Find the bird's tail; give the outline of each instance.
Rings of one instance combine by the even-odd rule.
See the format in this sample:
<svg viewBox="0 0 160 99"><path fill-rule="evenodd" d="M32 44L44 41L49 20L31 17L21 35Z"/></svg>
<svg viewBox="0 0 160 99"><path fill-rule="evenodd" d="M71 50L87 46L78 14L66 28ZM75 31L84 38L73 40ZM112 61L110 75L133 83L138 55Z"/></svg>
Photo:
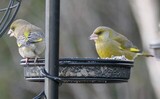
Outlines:
<svg viewBox="0 0 160 99"><path fill-rule="evenodd" d="M142 56L149 57L153 57L155 56L147 52L143 52L141 53L137 53L137 56Z"/></svg>

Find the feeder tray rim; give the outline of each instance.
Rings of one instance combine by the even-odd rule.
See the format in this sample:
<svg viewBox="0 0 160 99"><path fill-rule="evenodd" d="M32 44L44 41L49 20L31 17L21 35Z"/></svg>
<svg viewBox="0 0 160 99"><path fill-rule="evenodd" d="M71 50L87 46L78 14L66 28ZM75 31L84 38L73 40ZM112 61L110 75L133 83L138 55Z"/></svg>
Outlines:
<svg viewBox="0 0 160 99"><path fill-rule="evenodd" d="M106 64L109 68L111 65L111 67L115 66L116 67L125 67L123 66L129 67L133 67L133 61L124 61L118 60L104 59L88 58L60 58L59 61L59 66L63 66L61 67L66 66L64 67L68 66L66 67L71 66L85 66L83 67L88 66L106 66ZM40 66L44 66L45 64L45 59L43 58L39 58L41 59L38 59L36 63L34 63L34 59L29 60L28 63L25 63L25 59L22 59L20 64L25 67L31 67Z"/></svg>
<svg viewBox="0 0 160 99"><path fill-rule="evenodd" d="M81 61L79 62L83 61L82 62L86 61L90 61L103 62L119 62L128 63L132 63L135 61L131 60L125 60L111 59L105 59L91 58L59 58L59 61ZM45 61L45 58L38 58L37 62L38 61ZM34 58L30 58L29 61L29 62L34 60ZM25 61L25 59L22 59L21 62Z"/></svg>
<svg viewBox="0 0 160 99"><path fill-rule="evenodd" d="M76 78L59 77L60 78L62 82L60 83L93 83L91 84L96 83L106 83L104 82L109 83L109 82L111 83L115 83L119 82L117 83L124 82L128 82L128 81L127 77L126 79L124 78L120 79L122 78L114 79L116 78L111 79L113 78L108 78L102 77L104 78L97 77L99 78L94 77L96 78L93 77L89 78L90 77L84 78L86 77L78 78L74 77ZM26 77L24 78L28 81L39 82L44 82L44 79L46 78L32 78Z"/></svg>
<svg viewBox="0 0 160 99"><path fill-rule="evenodd" d="M102 66L107 67L105 66L110 67L125 67L123 66L128 67L133 67L133 64L127 63L83 63L85 64L79 63L60 63L59 66L64 67L77 66L81 66L85 67L89 66L93 67L94 66L100 66L104 67ZM40 67L45 65L46 64L33 63L29 63L25 64L27 63L22 63L20 64L24 67L38 67L36 66Z"/></svg>
<svg viewBox="0 0 160 99"><path fill-rule="evenodd" d="M157 49L160 48L160 43L156 43L154 44L150 44L150 48L156 49L157 47Z"/></svg>

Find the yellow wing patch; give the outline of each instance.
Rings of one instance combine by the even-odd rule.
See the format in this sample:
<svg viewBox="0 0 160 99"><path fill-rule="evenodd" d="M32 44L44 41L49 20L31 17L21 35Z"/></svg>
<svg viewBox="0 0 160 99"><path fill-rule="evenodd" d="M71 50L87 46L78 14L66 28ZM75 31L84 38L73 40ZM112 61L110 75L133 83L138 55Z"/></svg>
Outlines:
<svg viewBox="0 0 160 99"><path fill-rule="evenodd" d="M22 45L23 44L17 43L18 47L21 47Z"/></svg>
<svg viewBox="0 0 160 99"><path fill-rule="evenodd" d="M39 42L43 40L44 39L40 38L35 41Z"/></svg>
<svg viewBox="0 0 160 99"><path fill-rule="evenodd" d="M26 41L28 41L29 32L27 30L25 33L24 31L24 36Z"/></svg>
<svg viewBox="0 0 160 99"><path fill-rule="evenodd" d="M140 52L140 50L136 48L130 48L129 50L132 52ZM125 49L120 46L119 47L119 48L119 49L123 50Z"/></svg>
<svg viewBox="0 0 160 99"><path fill-rule="evenodd" d="M133 52L140 52L140 50L136 48L130 48L130 51Z"/></svg>
<svg viewBox="0 0 160 99"><path fill-rule="evenodd" d="M24 32L25 39L26 38L28 38L29 34L30 33L26 31L27 32Z"/></svg>
<svg viewBox="0 0 160 99"><path fill-rule="evenodd" d="M123 50L124 49L120 46L119 45L119 49Z"/></svg>

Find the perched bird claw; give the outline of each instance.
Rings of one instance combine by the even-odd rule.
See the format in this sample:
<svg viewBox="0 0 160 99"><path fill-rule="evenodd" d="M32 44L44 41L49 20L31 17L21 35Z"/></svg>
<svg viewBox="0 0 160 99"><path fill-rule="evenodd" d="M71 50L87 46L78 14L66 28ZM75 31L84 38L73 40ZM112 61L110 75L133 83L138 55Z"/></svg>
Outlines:
<svg viewBox="0 0 160 99"><path fill-rule="evenodd" d="M35 57L34 62L35 64L37 62L38 58L39 57Z"/></svg>
<svg viewBox="0 0 160 99"><path fill-rule="evenodd" d="M25 64L29 65L28 64L29 58L25 58Z"/></svg>

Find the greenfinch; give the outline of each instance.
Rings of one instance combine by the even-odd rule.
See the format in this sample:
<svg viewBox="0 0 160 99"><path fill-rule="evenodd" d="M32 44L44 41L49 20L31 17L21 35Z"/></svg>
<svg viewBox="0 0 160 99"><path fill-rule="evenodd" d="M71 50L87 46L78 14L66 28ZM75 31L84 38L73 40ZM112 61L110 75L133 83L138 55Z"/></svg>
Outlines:
<svg viewBox="0 0 160 99"><path fill-rule="evenodd" d="M100 58L111 58L113 56L124 56L129 60L134 60L136 57L140 55L150 57L148 56L153 56L143 52L141 54L141 52L137 47L133 45L131 41L127 39L128 38L119 33L108 27L102 26L98 26L100 27L97 27L91 35L90 38L90 40L94 40L95 44L96 50Z"/></svg>
<svg viewBox="0 0 160 99"><path fill-rule="evenodd" d="M29 58L35 58L35 61L41 56L45 49L45 36L41 29L38 27L22 19L18 19L14 21L10 26L10 30L8 31L8 35L10 35L10 37L15 37L17 42L18 49L21 56L26 59L26 63L27 62Z"/></svg>

